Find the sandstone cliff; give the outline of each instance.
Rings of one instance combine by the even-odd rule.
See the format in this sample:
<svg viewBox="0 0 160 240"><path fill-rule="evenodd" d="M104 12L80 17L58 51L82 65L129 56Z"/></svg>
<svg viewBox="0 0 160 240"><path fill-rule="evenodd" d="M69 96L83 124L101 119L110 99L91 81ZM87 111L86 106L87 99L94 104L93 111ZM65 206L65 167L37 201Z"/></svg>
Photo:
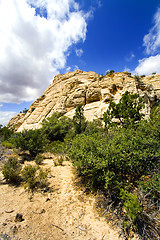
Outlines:
<svg viewBox="0 0 160 240"><path fill-rule="evenodd" d="M84 72L80 70L76 70L75 72L69 72L63 75L60 74L55 77L52 84L45 91L43 95L39 97L36 101L32 103L27 113L25 114L18 114L11 119L7 125L8 126L14 127L16 131L22 131L25 129L31 129L40 128L42 120L51 116L53 112L57 111L69 117L73 117L76 106L80 104L84 106L84 114L87 120L92 120L96 118L103 118L103 114L106 110L108 108L109 102L111 99L117 103L121 97L127 90L132 93L136 93L144 98L145 102L145 107L144 112L147 117L150 113L150 111L156 99L160 99L160 74L151 75L149 76L139 78L141 79L136 79L132 77L130 73L126 72L109 74L105 76L101 76L93 72Z"/></svg>

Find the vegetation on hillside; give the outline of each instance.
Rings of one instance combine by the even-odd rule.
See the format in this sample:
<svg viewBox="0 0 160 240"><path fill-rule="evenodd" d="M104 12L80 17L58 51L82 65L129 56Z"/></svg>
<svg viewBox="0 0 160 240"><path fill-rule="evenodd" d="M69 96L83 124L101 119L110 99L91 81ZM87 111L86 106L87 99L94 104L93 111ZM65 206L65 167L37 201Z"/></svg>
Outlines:
<svg viewBox="0 0 160 240"><path fill-rule="evenodd" d="M126 240L133 235L133 232L138 233L141 239L158 239L160 235L160 204L159 206L160 195L160 104L156 104L152 111L148 121L144 120L142 112L143 106L143 99L134 94L126 92L122 97L118 105L111 101L108 109L104 115L105 128L99 119L92 122L87 122L84 116L82 105L76 108L75 115L72 120L62 116L58 113L54 113L51 118L45 120L42 124L42 128L38 130L31 130L16 134L8 135L6 140L22 150L28 150L32 159L40 163L44 160L38 155L45 150L49 150L53 152L65 153L72 161L78 176L80 176L87 189L91 191L101 190L105 196L107 205L105 212L109 220L113 220L118 223L122 230L122 234ZM21 173L21 177L27 184L28 189L33 188L37 185L38 180L38 176L46 178L46 173L40 173L39 168L26 167ZM5 179L9 178L4 174ZM17 170L19 174L18 166Z"/></svg>

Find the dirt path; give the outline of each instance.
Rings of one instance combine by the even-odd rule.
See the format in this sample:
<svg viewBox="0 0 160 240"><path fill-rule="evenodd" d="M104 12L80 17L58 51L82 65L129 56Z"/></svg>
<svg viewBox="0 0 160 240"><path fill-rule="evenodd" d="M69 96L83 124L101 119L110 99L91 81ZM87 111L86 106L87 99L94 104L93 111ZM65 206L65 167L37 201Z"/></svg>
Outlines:
<svg viewBox="0 0 160 240"><path fill-rule="evenodd" d="M113 240L120 239L119 234L108 225L104 218L99 216L98 212L94 208L96 199L95 196L85 194L83 189L75 186L75 177L72 165L69 161L65 161L62 166L54 166L53 159L45 159L43 166L51 169L49 180L52 191L44 193L45 192L36 192L30 201L29 196L22 186L17 188L8 185L1 181L0 188L0 239L5 239L3 237L8 235L12 239L21 240L19 239L28 240L64 240L62 239L71 240ZM22 222L15 222L15 217L17 213L22 214L24 219ZM0 178L3 179L2 175L0 172Z"/></svg>

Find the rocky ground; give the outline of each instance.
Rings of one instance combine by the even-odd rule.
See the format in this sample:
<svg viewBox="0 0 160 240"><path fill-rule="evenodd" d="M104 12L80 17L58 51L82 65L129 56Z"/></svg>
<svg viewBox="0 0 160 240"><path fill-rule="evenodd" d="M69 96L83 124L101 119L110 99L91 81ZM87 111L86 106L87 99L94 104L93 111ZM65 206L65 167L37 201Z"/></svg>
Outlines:
<svg viewBox="0 0 160 240"><path fill-rule="evenodd" d="M43 191L37 191L31 196L29 193L25 191L23 186L16 187L6 184L1 171L0 172L0 240L7 240L11 239L20 240L20 239L27 240L64 240L112 240L121 239L119 236L118 229L113 229L107 222L103 213L104 209L101 209L99 203L99 210L95 207L97 202L101 200L101 197L92 194L88 194L75 177L73 166L70 161L64 161L62 165L56 166L54 163L57 157L53 155L48 155L48 158L45 159L42 166L45 168L50 168L51 171L49 175L49 189L43 189ZM0 164L3 165L11 151L7 150L0 146L0 157L1 159ZM15 218L17 214L19 214L19 218Z"/></svg>

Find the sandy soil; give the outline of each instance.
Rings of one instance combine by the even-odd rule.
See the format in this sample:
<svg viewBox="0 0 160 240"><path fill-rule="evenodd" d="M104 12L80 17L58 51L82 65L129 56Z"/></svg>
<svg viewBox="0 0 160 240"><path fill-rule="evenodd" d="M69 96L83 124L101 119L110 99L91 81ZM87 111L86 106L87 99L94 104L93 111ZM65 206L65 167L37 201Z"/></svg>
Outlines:
<svg viewBox="0 0 160 240"><path fill-rule="evenodd" d="M86 194L83 187L77 186L75 176L72 165L69 161L65 161L62 166L54 166L54 155L53 158L47 159L44 160L43 167L52 169L49 175L49 181L51 190L44 193L43 191L35 192L31 199L29 194L24 190L23 186L18 187L8 186L3 179L2 173L0 171L0 177L1 181L0 186L0 239L4 239L3 237L8 235L12 239L21 240L19 239L28 240L64 240L62 239L71 240L115 240L120 238L117 230L112 228L95 208L96 196L90 194ZM17 213L23 214L23 222L15 222L15 217Z"/></svg>

